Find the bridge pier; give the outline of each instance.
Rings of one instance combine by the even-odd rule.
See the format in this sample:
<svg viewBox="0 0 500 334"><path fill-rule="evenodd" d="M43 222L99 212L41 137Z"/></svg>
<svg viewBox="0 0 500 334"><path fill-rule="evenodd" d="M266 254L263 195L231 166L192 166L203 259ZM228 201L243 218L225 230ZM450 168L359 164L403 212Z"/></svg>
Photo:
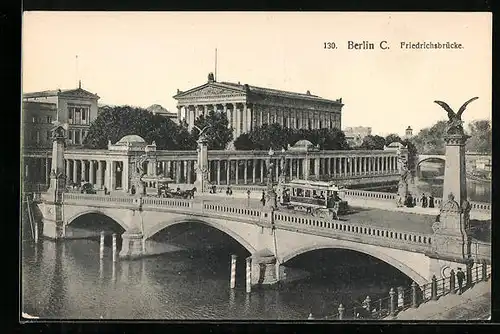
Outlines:
<svg viewBox="0 0 500 334"><path fill-rule="evenodd" d="M270 251L266 249L258 252L252 255L251 274L251 286L266 286L273 285L279 282L279 279L276 274L277 263L276 258Z"/></svg>
<svg viewBox="0 0 500 334"><path fill-rule="evenodd" d="M122 247L118 257L121 259L136 259L144 256L145 254L144 250L145 247L143 239L143 233L137 230L133 230L131 231L127 231L122 234Z"/></svg>

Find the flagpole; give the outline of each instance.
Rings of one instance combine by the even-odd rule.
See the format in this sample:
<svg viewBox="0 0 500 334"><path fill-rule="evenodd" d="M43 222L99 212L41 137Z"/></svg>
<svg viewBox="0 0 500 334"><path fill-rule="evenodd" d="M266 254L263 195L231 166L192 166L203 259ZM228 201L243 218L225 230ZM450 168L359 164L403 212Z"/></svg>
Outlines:
<svg viewBox="0 0 500 334"><path fill-rule="evenodd" d="M215 72L214 81L217 81L217 47L215 50Z"/></svg>

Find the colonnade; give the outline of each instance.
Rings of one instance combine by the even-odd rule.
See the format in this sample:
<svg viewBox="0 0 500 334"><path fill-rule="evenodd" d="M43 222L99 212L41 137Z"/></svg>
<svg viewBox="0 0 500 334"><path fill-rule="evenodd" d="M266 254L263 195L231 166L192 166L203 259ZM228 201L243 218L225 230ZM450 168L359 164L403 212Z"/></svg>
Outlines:
<svg viewBox="0 0 500 334"><path fill-rule="evenodd" d="M226 113L229 126L233 127L235 139L243 133L250 132L254 127L258 127L264 124L270 124L277 123L284 127L295 129L305 129L340 128L341 124L341 120L340 111L337 113L329 111L311 111L306 109L277 106L269 106L252 103L217 103L213 104L191 105L178 105L177 112L178 120L183 119L187 122L189 130L193 127L195 119L201 115L207 115L210 111Z"/></svg>
<svg viewBox="0 0 500 334"><path fill-rule="evenodd" d="M267 155L245 157L243 152L220 153L214 152L209 152L208 174L210 182L219 185L250 184L263 184L267 182L269 164L272 164L272 178L276 181L283 171L287 180L294 179L314 179L325 180L368 176L387 175L398 173L398 164L396 155L348 155L342 156L337 152L328 157L326 153L287 155L278 154L271 157ZM92 183L98 189L116 190L120 189L128 193L130 185L129 157L124 156L122 160L97 158L83 159L65 159L65 174L68 182L79 185L82 181ZM171 155L163 158L160 153L156 158L144 163L145 174L152 176L163 175L172 179L175 184L193 184L196 179L196 160L191 157L187 159L183 159L182 155ZM51 158L32 158L24 159L24 180L28 182L49 184L51 163Z"/></svg>
<svg viewBox="0 0 500 334"><path fill-rule="evenodd" d="M82 182L88 182L94 185L99 189L103 189L105 187L109 190L122 189L128 192L129 184L129 173L127 161L82 159L65 159L65 174L67 179L70 183L79 184Z"/></svg>

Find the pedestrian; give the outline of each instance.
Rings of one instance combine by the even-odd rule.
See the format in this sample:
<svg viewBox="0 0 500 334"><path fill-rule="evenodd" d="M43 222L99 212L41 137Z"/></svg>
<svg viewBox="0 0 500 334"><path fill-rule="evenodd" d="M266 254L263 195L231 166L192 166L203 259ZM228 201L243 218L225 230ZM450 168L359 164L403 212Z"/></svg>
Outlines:
<svg viewBox="0 0 500 334"><path fill-rule="evenodd" d="M136 191L135 185L132 185L131 190L131 194L134 195L135 195Z"/></svg>
<svg viewBox="0 0 500 334"><path fill-rule="evenodd" d="M458 268L456 275L459 289L459 295L461 295L463 291L463 284L465 277L465 275L461 268Z"/></svg>
<svg viewBox="0 0 500 334"><path fill-rule="evenodd" d="M107 195L108 194L108 190L106 186L104 188L104 194Z"/></svg>
<svg viewBox="0 0 500 334"><path fill-rule="evenodd" d="M263 206L265 206L265 201L266 203L265 197L265 193L263 190L262 195L261 200L260 200Z"/></svg>
<svg viewBox="0 0 500 334"><path fill-rule="evenodd" d="M413 198L413 200L412 207L416 207L417 205L416 200L416 196L411 198Z"/></svg>
<svg viewBox="0 0 500 334"><path fill-rule="evenodd" d="M431 193L429 196L428 202L429 200L429 208L434 208L434 198Z"/></svg>
<svg viewBox="0 0 500 334"><path fill-rule="evenodd" d="M421 198L421 202L423 203L421 203L423 208L426 208L427 206L427 198L425 194L426 193L423 193Z"/></svg>

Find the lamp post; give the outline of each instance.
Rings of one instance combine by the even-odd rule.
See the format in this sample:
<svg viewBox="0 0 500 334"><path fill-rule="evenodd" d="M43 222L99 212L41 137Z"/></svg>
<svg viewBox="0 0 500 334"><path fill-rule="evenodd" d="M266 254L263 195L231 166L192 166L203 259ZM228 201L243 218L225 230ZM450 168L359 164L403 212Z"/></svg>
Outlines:
<svg viewBox="0 0 500 334"><path fill-rule="evenodd" d="M276 208L276 194L274 190L273 184L273 180L272 176L273 172L273 167L272 158L274 154L274 151L270 148L268 153L269 157L268 164L267 188L267 194L266 207L272 209Z"/></svg>

